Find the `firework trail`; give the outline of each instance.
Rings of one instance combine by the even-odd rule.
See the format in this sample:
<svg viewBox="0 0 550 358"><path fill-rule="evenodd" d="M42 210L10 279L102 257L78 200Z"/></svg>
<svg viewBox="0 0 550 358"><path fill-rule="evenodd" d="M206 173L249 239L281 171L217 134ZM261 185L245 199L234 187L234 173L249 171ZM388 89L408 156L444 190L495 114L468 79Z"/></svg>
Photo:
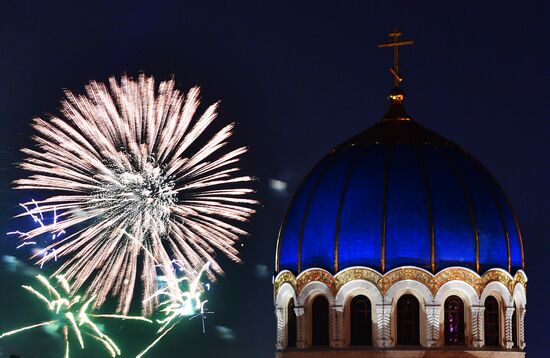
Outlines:
<svg viewBox="0 0 550 358"><path fill-rule="evenodd" d="M62 229L58 229L58 224L59 216L55 207L52 208L53 216L48 221L44 216L39 204L34 199L30 202L33 206L33 210L29 209L27 205L23 204L18 205L24 209L24 213L18 216L30 216L36 225L49 233L48 238L52 241L54 241L67 233ZM44 263L52 258L57 262L57 250L54 248L47 248L43 249L38 249L35 256L41 257L39 264L42 270ZM24 240L29 238L27 232L16 230L7 233L7 235L17 235L19 238ZM19 249L28 246L37 245L36 241L28 240L24 241L15 248Z"/></svg>
<svg viewBox="0 0 550 358"><path fill-rule="evenodd" d="M206 310L205 306L208 301L201 298L204 291L200 280L204 272L208 269L210 264L208 262L197 274L193 275L186 274L182 277L178 278L176 273L172 266L160 268L165 272L171 270L174 274L166 277L166 284L151 296L144 300L147 301L161 296L161 302L159 306L159 311L164 317L155 321L161 326L157 332L158 336L146 349L135 357L140 358L150 350L185 317L192 319L199 316L202 318L203 332L204 334L204 320L207 313L211 313Z"/></svg>
<svg viewBox="0 0 550 358"><path fill-rule="evenodd" d="M247 151L245 147L223 151L235 125L226 125L208 140L197 141L216 117L217 104L211 105L198 119L192 120L199 105L199 88L191 88L186 97L176 89L174 81L161 82L156 92L153 78L142 75L136 80L123 76L120 82L110 77L109 86L93 81L86 86L86 95L77 95L67 91L62 106L62 116L33 120L35 149L26 148L22 150L26 156L19 167L31 172L29 176L14 182L17 189L42 189L55 194L39 202L42 212L61 210L62 221L57 226L62 230L78 225L78 230L50 245L47 249L55 249L58 256L69 256L56 273L63 272L77 291L88 280L87 295L96 294L95 307L99 307L110 293L119 297L118 312L128 313L135 288L138 266L142 268L143 298L152 296L156 288L156 264L168 265L171 260L177 260L188 272L198 272L208 261L212 264L207 273L212 280L212 272L223 273L215 258L216 250L239 262L237 249L232 246L246 232L238 227L237 223L247 221L254 212L251 207L257 202L246 197L253 191L246 186L253 178L238 175L237 161ZM151 314L158 303L156 298L142 302L144 314ZM40 227L25 233L25 241L47 232L47 228ZM144 250L150 251L153 255L143 255Z"/></svg>
<svg viewBox="0 0 550 358"><path fill-rule="evenodd" d="M64 357L69 358L70 352L70 341L72 336L77 340L81 349L85 349L84 336L88 336L97 341L104 347L111 357L121 356L121 352L119 348L111 338L100 330L98 326L92 319L99 318L112 318L126 320L136 320L151 323L153 322L145 317L108 314L93 314L89 312L92 303L95 297L87 299L77 295L73 295L68 281L61 275L56 276L57 285L53 285L44 277L38 274L37 278L44 288L47 293L42 292L30 286L21 286L31 293L42 302L46 304L48 311L56 317L52 320L38 323L0 334L0 339L22 332L32 329L45 326L55 326L60 328L63 334L65 345L65 352Z"/></svg>

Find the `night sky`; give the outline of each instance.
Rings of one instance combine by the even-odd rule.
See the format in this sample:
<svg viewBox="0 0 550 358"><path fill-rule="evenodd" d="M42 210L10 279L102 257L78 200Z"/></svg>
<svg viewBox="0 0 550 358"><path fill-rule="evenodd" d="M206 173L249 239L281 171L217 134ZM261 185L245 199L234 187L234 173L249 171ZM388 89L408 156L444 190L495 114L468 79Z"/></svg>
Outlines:
<svg viewBox="0 0 550 358"><path fill-rule="evenodd" d="M288 1L268 2L146 1L31 2L3 0L0 6L0 163L0 233L13 230L16 223L9 218L18 213L17 203L27 199L26 193L12 191L10 182L22 174L13 165L22 158L18 149L29 144L31 118L57 112L64 88L80 92L90 79L105 80L111 75L146 73L160 80L175 76L181 91L201 84L203 106L221 99L220 116L214 127L237 121L233 145L249 145L252 151L243 159L243 172L257 177L257 198L263 203L247 228L252 233L241 248L243 265L221 260L227 272L208 294L210 310L216 312L207 319L206 334L202 335L200 319L183 323L149 356L154 357L273 357L275 332L271 284L278 227L290 197L310 168L333 147L379 120L387 108L386 95L393 85L388 69L392 63L391 50L375 48L378 43L389 41L387 35L397 25L416 44L401 50L401 71L404 75L408 112L422 124L457 143L476 156L499 181L512 202L523 230L527 274L529 279L526 324L527 351L532 358L547 356L549 311L548 307L549 201L550 112L548 108L550 8L547 2L494 1L472 2L368 2ZM31 283L36 270L24 263L28 256L14 250L14 241L5 236L0 242L0 332L35 322L43 310L19 286ZM39 330L0 340L0 358L15 353L24 358L61 357L62 340ZM153 330L136 323L115 324L106 327L121 345L126 356L134 356L152 340ZM75 351L74 357L98 357L95 343L84 353ZM274 190L271 184L273 179L288 183L286 190ZM7 262L8 255L16 255L21 262Z"/></svg>

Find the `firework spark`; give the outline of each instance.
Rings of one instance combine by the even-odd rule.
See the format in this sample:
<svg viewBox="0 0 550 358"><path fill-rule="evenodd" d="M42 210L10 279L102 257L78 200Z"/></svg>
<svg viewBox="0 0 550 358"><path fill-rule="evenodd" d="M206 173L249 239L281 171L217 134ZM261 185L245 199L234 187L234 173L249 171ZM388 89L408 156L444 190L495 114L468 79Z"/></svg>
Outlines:
<svg viewBox="0 0 550 358"><path fill-rule="evenodd" d="M39 204L34 199L29 203L18 205L24 209L24 213L18 216L30 216L35 224L45 232L49 233L48 238L53 241L66 234L65 230L58 228L59 215L55 206L52 208L53 216L47 220L44 216ZM52 258L57 262L57 250L54 248L45 248L37 250L36 256L40 258L38 262L42 270L44 264ZM8 235L16 235L21 239L25 240L15 248L19 249L26 246L37 245L37 241L27 240L31 238L27 232L17 230L6 233ZM29 209L28 204L33 204L33 209Z"/></svg>
<svg viewBox="0 0 550 358"><path fill-rule="evenodd" d="M223 273L215 258L216 250L239 262L237 249L233 247L239 237L248 234L235 223L247 221L254 212L255 201L246 197L253 191L245 185L253 178L238 175L237 161L248 150L244 147L222 152L235 125L227 125L200 146L197 141L216 117L217 104L212 105L196 120L192 120L199 105L199 88L193 88L185 96L176 89L174 80L162 82L156 92L153 78L142 75L137 81L125 76L119 82L110 77L109 86L93 81L86 86L86 95L76 95L68 91L62 105L62 117L53 117L49 120L35 119L33 126L36 131L33 140L37 148L21 150L27 155L19 166L31 173L28 177L14 181L17 189L42 189L56 194L39 202L42 212L53 211L56 207L61 210L63 219L57 226L62 229L78 226L79 230L53 243L47 249L55 249L58 256L70 256L56 273L63 272L77 290L88 281L88 295L96 294L95 307L99 307L110 293L119 297L118 312L127 313L130 307L138 273L138 261L142 260L143 297L151 297L156 289L156 264L166 265L175 258L189 272L196 272L208 262L212 264L208 274L213 280L212 272ZM142 302L144 314L151 314L159 302L156 298ZM44 226L25 233L24 240L29 240L48 231ZM37 210L31 208L30 215L38 215ZM144 249L149 250L153 256L143 254ZM50 254L45 260L54 259Z"/></svg>
<svg viewBox="0 0 550 358"><path fill-rule="evenodd" d="M210 264L208 262L196 275L190 275L188 273L182 277L178 278L171 264L169 267L161 267L163 272L172 271L173 274L166 277L166 284L151 296L145 299L145 301L153 299L157 297L161 297L161 302L158 309L164 317L156 321L161 326L157 332L158 336L145 350L135 357L140 358L150 350L178 323L185 317L192 319L199 316L202 318L203 332L204 334L204 320L207 313L211 313L206 310L205 306L208 301L201 298L204 291L201 281L202 274L208 269ZM180 266L176 262L175 266Z"/></svg>
<svg viewBox="0 0 550 358"><path fill-rule="evenodd" d="M64 357L69 358L70 348L69 342L72 336L77 340L81 349L85 349L84 339L84 335L88 336L99 342L107 351L111 357L121 356L121 352L119 348L111 338L100 330L97 324L91 320L95 318L113 318L125 320L137 320L152 323L152 321L144 317L108 314L93 314L89 312L92 303L95 297L87 299L71 293L71 288L67 280L61 275L56 276L57 285L53 285L43 275L38 275L37 278L44 288L47 293L43 293L31 286L21 286L26 290L30 292L47 306L49 312L53 314L55 318L49 321L34 324L0 334L0 339L28 330L40 327L49 326L55 326L60 328L63 334L65 345L65 352Z"/></svg>

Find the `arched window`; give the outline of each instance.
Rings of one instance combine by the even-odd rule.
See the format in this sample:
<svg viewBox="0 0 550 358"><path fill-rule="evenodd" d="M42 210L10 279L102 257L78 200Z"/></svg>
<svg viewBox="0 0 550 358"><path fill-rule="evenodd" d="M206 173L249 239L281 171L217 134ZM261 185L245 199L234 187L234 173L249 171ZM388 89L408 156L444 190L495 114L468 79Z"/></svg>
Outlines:
<svg viewBox="0 0 550 358"><path fill-rule="evenodd" d="M294 304L294 300L291 298L289 301L287 308L287 347L296 347L297 335L296 315L294 309L295 305Z"/></svg>
<svg viewBox="0 0 550 358"><path fill-rule="evenodd" d="M329 346L329 321L328 302L326 298L322 296L316 296L313 301L311 310L312 318L312 346Z"/></svg>
<svg viewBox="0 0 550 358"><path fill-rule="evenodd" d="M416 297L409 294L407 294L400 297L397 304L397 345L419 345L420 338L419 325L419 303Z"/></svg>
<svg viewBox="0 0 550 358"><path fill-rule="evenodd" d="M496 298L492 296L488 296L485 301L484 319L485 345L488 346L499 346L499 306Z"/></svg>
<svg viewBox="0 0 550 358"><path fill-rule="evenodd" d="M517 307L514 301L514 311L512 317L512 335L513 335L512 339L514 346L515 347L519 347L519 342L517 328L517 323L518 325L517 318Z"/></svg>
<svg viewBox="0 0 550 358"><path fill-rule="evenodd" d="M445 331L445 345L465 345L464 322L464 304L460 297L456 296L451 296L446 299L444 307Z"/></svg>
<svg viewBox="0 0 550 358"><path fill-rule="evenodd" d="M362 295L354 297L351 301L350 306L350 329L351 345L372 345L372 328L371 303L369 299Z"/></svg>

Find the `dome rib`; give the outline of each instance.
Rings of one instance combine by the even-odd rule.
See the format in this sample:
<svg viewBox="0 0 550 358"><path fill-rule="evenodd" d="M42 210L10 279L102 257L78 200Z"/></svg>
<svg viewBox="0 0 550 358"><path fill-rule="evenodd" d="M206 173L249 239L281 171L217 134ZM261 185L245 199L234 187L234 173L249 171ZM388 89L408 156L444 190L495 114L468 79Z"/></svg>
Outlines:
<svg viewBox="0 0 550 358"><path fill-rule="evenodd" d="M435 244L434 220L433 213L432 194L427 171L426 165L426 160L425 156L417 145L416 151L422 175L424 187L426 194L426 202L428 210L428 215L430 227L430 263L431 273L436 273Z"/></svg>
<svg viewBox="0 0 550 358"><path fill-rule="evenodd" d="M322 172L320 172L318 177L310 193L309 194L306 206L301 222L299 237L298 248L298 273L302 272L303 252L303 239L310 208L316 192L319 186L334 164L335 166L334 160L329 159L332 159L336 157L333 155L328 155L324 160L330 160L330 164L326 166Z"/></svg>
<svg viewBox="0 0 550 358"><path fill-rule="evenodd" d="M522 269L524 268L523 255L523 250L521 234L517 220L507 197L501 187L492 174L485 170L482 164L473 156L469 155L470 160L484 176L486 185L490 191L500 216L506 241L508 256L507 263L508 271L512 272L512 241L510 238L512 232L507 223L507 217L506 219L505 209L508 209L512 214L514 227L517 231L519 242L520 243L522 256L520 265Z"/></svg>
<svg viewBox="0 0 550 358"><path fill-rule="evenodd" d="M342 191L338 208L338 212L336 220L335 240L334 249L334 272L338 272L339 266L339 260L338 262L339 254L339 239L341 220L341 216L350 181L353 174L360 160L364 158L366 154L361 155L358 153L355 158L354 158L346 176L346 177Z"/></svg>
<svg viewBox="0 0 550 358"><path fill-rule="evenodd" d="M475 245L475 270L478 274L480 272L479 251L479 236L476 213L475 208L473 204L471 193L466 183L463 172L456 162L447 151L442 151L443 155L450 164L451 167L459 181L461 187L465 198L470 216L471 224L472 226Z"/></svg>

